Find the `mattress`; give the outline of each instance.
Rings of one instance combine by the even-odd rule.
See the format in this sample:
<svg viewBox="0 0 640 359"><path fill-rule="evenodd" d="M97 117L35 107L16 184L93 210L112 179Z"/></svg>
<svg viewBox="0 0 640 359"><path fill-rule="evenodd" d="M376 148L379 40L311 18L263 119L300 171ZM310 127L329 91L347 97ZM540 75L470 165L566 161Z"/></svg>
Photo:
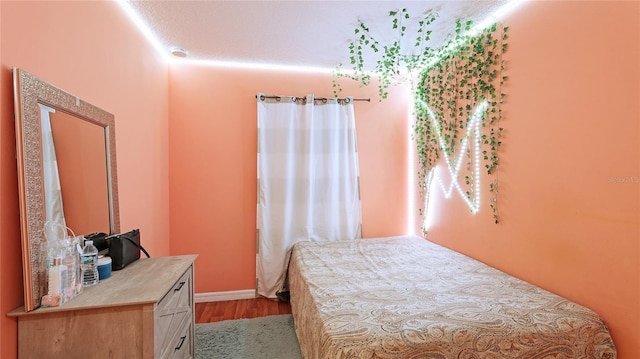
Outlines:
<svg viewBox="0 0 640 359"><path fill-rule="evenodd" d="M598 358L616 359L616 350L605 323L598 315L589 309L458 253L415 236L394 237L328 242L301 242L294 245L288 274L294 324L304 358Z"/></svg>

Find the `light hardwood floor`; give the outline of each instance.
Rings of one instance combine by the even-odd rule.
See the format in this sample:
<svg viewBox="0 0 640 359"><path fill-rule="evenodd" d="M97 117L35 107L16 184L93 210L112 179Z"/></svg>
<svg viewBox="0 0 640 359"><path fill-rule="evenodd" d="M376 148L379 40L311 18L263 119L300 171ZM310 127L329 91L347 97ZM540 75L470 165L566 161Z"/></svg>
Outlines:
<svg viewBox="0 0 640 359"><path fill-rule="evenodd" d="M207 323L235 319L252 318L271 315L291 314L291 308L289 303L285 303L280 301L263 298L248 299L227 301L195 303L195 315L196 323Z"/></svg>

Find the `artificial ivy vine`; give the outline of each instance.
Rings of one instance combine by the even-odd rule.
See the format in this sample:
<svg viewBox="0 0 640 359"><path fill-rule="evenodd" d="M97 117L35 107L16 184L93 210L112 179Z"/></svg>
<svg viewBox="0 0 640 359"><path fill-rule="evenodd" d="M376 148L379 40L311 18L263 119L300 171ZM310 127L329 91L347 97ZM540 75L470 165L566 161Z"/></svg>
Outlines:
<svg viewBox="0 0 640 359"><path fill-rule="evenodd" d="M338 65L334 73L333 81L334 95L337 96L341 89L338 79L342 77L346 77L359 82L364 86L370 85L371 73L375 74L379 83L378 88L380 99L386 99L388 95L387 90L390 86L413 80L412 74L424 68L435 53L435 49L429 46L429 42L432 32L429 27L438 17L437 13L431 11L416 21L410 15L406 9L396 11L390 11L389 15L392 21L392 29L397 32L397 38L390 43L386 44L376 39L363 21L359 20L354 31L356 38L349 45L350 62L352 66L351 73L342 72L342 64ZM365 60L365 53L369 49L369 54L377 58L374 69L369 69ZM407 46L406 41L402 41L408 34L408 29L415 33L409 41L414 41L409 52L404 51Z"/></svg>
<svg viewBox="0 0 640 359"><path fill-rule="evenodd" d="M437 161L445 154L452 162L447 164L452 168L457 165L453 161L454 153L461 148L464 141L472 141L468 131L473 117L474 110L484 102L486 107L479 120L481 153L474 157L472 145L465 146L466 168L464 179L465 195L468 203L474 204L478 187L474 185L479 179L473 170L476 165L485 170L490 177L489 187L490 199L489 203L495 223L499 223L498 208L498 182L497 169L499 161L499 152L502 142L503 129L500 125L502 114L502 106L505 96L501 89L508 78L504 73L504 62L503 55L507 49L508 27L500 27L496 24L474 36L463 35L463 30L468 31L471 23L467 22L464 27L459 20L456 24L456 36L454 41L459 45L442 53L439 61L423 71L421 80L416 92L416 121L414 127L414 138L416 142L420 168L418 176L423 196L427 196L426 185ZM477 159L483 163L476 164Z"/></svg>
<svg viewBox="0 0 640 359"><path fill-rule="evenodd" d="M430 12L416 19L411 17L406 9L390 12L391 26L397 33L397 38L388 44L377 40L365 23L359 20L354 31L356 39L349 44L351 72L344 72L341 64L337 67L333 78L334 96L342 92L338 79L346 77L356 81L365 87L371 83L372 74L377 77L380 100L387 99L389 86L409 81L414 90L415 120L413 137L416 142L419 162L418 181L423 199L428 202L427 184L433 179L435 166L442 157L448 160L447 166L455 177L453 181L464 179L462 185L458 186L465 200L473 212L478 210L479 173L474 169L483 168L490 177L489 190L491 197L489 201L494 220L498 224L498 185L497 172L503 129L500 125L502 114L501 105L506 95L501 90L507 78L504 74L504 54L507 48L507 36L508 28L494 25L473 36L467 35L473 22L457 20L453 37L442 47L435 48L428 46L432 31L430 27L438 17L438 13ZM466 171L462 172L458 150L462 150ZM373 69L368 68L367 55L376 59ZM476 148L470 144L472 137L474 142L479 141ZM482 153L473 153L478 147ZM472 132L477 123L479 130ZM475 133L482 138L476 140Z"/></svg>

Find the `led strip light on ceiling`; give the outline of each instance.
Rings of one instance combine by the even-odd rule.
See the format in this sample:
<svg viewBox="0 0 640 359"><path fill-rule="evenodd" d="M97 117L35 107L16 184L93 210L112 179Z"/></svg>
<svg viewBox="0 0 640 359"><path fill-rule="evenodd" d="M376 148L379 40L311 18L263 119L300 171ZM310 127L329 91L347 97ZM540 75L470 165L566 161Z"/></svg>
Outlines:
<svg viewBox="0 0 640 359"><path fill-rule="evenodd" d="M170 47L165 47L150 27L135 9L131 5L129 0L115 0L116 3L141 32L165 61L178 61L196 65L265 70L287 71L321 73L332 73L336 68L276 64L252 62L230 61L176 58L170 56ZM516 8L526 0L513 0L508 2L489 15L470 30L466 35L472 35L478 33L501 19ZM453 49L461 44L454 43L449 46ZM429 64L432 65L440 61L439 57Z"/></svg>
<svg viewBox="0 0 640 359"><path fill-rule="evenodd" d="M116 3L140 31L143 35L150 43L153 47L165 61L169 61L169 49L165 48L157 37L147 24L137 12L130 4L128 0L115 0Z"/></svg>

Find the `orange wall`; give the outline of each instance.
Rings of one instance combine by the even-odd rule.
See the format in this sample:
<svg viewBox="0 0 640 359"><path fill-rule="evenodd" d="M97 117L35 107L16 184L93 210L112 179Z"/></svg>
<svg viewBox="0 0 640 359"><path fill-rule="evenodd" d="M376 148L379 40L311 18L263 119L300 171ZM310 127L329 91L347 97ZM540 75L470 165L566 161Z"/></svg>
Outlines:
<svg viewBox="0 0 640 359"><path fill-rule="evenodd" d="M506 129L499 173L500 188L499 205L502 224L493 224L485 193L483 211L473 216L458 196L446 201L439 191L434 191L431 224L427 237L431 240L457 250L592 309L604 318L611 331L621 359L640 358L640 257L640 2L528 2L506 19L503 24L510 27L509 49L506 54L509 80L504 90L507 95L502 126Z"/></svg>
<svg viewBox="0 0 640 359"><path fill-rule="evenodd" d="M200 253L196 266L196 293L248 289L255 287L255 247L256 143L255 92L332 95L329 75L214 68L175 64L168 69L112 2L13 2L1 1L0 10L0 308L3 314L22 304L22 290L11 76L9 68L16 65L115 114L122 230L140 226L145 244L153 255ZM622 359L640 357L637 324L640 320L639 234L639 182L616 182L611 179L640 176L639 86L640 38L639 2L541 2L526 4L504 22L511 27L508 94L504 122L506 129L500 171L501 225L493 225L488 209L473 217L458 198L446 201L437 194L432 203L437 206L429 234L429 238L592 308L604 317L611 329ZM364 233L368 237L406 233L406 141L407 93L396 88L386 102L356 103L361 173ZM0 315L0 357L16 357L16 321ZM376 89L353 86L344 92L357 97L376 97Z"/></svg>
<svg viewBox="0 0 640 359"><path fill-rule="evenodd" d="M331 78L330 74L285 72L207 67L173 63L170 67L170 152L171 254L199 253L195 268L195 290L199 293L251 289L255 289L256 179L257 124L255 93L260 92L284 95L302 95L313 93L319 96L332 96ZM373 98L371 103L355 102L355 111L359 150L364 236L372 237L406 233L407 171L406 165L408 93L401 87L393 89L388 100L378 103L376 87L360 88L352 81L345 81L344 93L356 97Z"/></svg>
<svg viewBox="0 0 640 359"><path fill-rule="evenodd" d="M121 226L123 230L140 227L143 237L143 242L153 256L169 255L168 152L168 66L149 45L114 2L68 2L60 1L20 2L0 1L1 66L0 74L0 358L16 358L17 336L16 318L7 318L5 314L23 304L22 272L19 223L11 67L20 67L33 74L114 114L116 123L118 174Z"/></svg>

